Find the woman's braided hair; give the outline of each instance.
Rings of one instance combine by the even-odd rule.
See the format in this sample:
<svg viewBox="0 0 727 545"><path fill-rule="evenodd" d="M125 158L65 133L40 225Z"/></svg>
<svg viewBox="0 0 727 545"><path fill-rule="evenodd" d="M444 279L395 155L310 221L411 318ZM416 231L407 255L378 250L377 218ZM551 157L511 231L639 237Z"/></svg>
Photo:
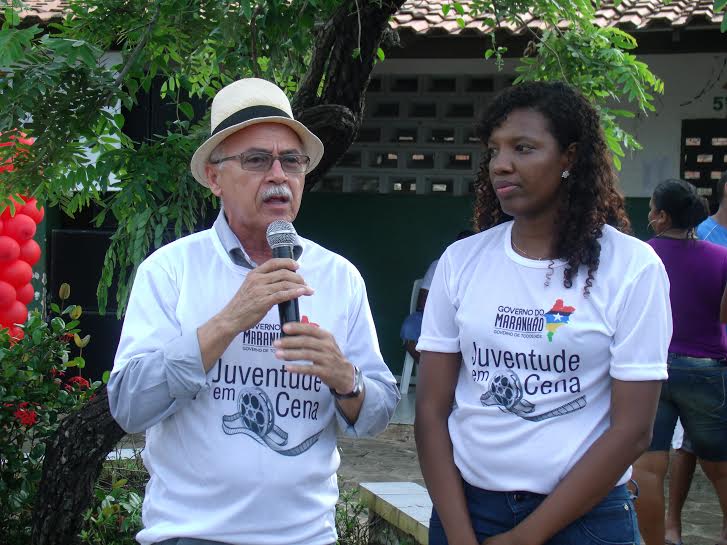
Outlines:
<svg viewBox="0 0 727 545"><path fill-rule="evenodd" d="M601 247L599 241L605 223L625 232L630 232L630 222L625 212L623 195L616 188L617 179L596 110L585 97L568 85L560 82L528 82L506 89L497 95L478 121L475 132L485 146L492 132L501 125L513 110L530 109L539 112L548 122L550 131L563 151L572 143L577 144L576 157L566 181L567 187L556 221L556 246L557 256L567 261L564 273L563 286L570 288L580 265L586 266L589 272L583 294L588 294L599 265ZM476 230L482 231L511 219L501 208L489 176L489 154L485 153L481 162L475 186L476 199L473 222Z"/></svg>

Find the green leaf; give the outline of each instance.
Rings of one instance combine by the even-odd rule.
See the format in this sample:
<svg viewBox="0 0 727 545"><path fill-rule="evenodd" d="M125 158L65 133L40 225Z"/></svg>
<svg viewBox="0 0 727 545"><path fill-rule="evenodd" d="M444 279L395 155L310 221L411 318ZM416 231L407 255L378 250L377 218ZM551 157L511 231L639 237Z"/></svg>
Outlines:
<svg viewBox="0 0 727 545"><path fill-rule="evenodd" d="M110 377L110 372L111 371L107 370L102 374L102 383L104 384L108 384Z"/></svg>
<svg viewBox="0 0 727 545"><path fill-rule="evenodd" d="M727 0L715 0L714 5L714 10L715 12L722 11L725 7L727 4Z"/></svg>
<svg viewBox="0 0 727 545"><path fill-rule="evenodd" d="M26 49L30 47L33 39L40 29L35 25L26 29L6 28L0 29L0 66L10 66L22 58Z"/></svg>
<svg viewBox="0 0 727 545"><path fill-rule="evenodd" d="M377 56L380 61L384 61L385 59L385 54L382 48L379 47L376 52Z"/></svg>
<svg viewBox="0 0 727 545"><path fill-rule="evenodd" d="M182 111L187 118L192 119L194 116L194 112L193 108L191 104L187 102L182 102L178 104L179 109Z"/></svg>
<svg viewBox="0 0 727 545"><path fill-rule="evenodd" d="M10 6L5 9L4 15L5 19L5 23L10 26L14 27L18 26L20 22L20 18L18 12Z"/></svg>
<svg viewBox="0 0 727 545"><path fill-rule="evenodd" d="M459 17L456 20L457 23L460 28L465 28L466 24L463 18Z"/></svg>
<svg viewBox="0 0 727 545"><path fill-rule="evenodd" d="M616 110L613 109L609 111L614 115L615 115L627 118L634 118L635 116L636 115L632 112L627 110L624 110L620 109Z"/></svg>
<svg viewBox="0 0 727 545"><path fill-rule="evenodd" d="M112 489L117 489L121 488L127 484L128 480L129 479L119 479L112 484Z"/></svg>

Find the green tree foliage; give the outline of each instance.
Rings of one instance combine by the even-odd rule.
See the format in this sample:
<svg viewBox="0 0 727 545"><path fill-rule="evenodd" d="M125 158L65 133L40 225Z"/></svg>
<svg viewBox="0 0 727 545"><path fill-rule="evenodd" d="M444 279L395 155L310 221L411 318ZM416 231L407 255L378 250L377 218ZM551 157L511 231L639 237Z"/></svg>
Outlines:
<svg viewBox="0 0 727 545"><path fill-rule="evenodd" d="M316 58L326 24L342 14L355 16L370 8L393 12L404 0L291 0L228 2L209 0L72 0L65 20L46 29L24 26L18 15L23 3L8 0L0 33L0 133L18 129L36 138L35 144L15 157L15 171L2 174L5 190L32 195L73 215L94 201L100 208L97 224L113 217L117 225L97 291L102 311L113 279L118 279L117 302L122 313L135 270L146 254L168 240L194 230L212 202L209 193L192 179L187 165L194 150L208 132L209 120L195 118L194 100L208 100L222 86L238 78L253 75L273 80L294 96L299 84L309 81L307 70L321 70ZM463 25L465 14L481 15L490 26L509 22L521 27L525 13L545 21L545 29L534 34L520 65L518 79L564 79L579 87L599 105L616 162L626 149L639 147L634 138L619 127L616 119L652 110L652 93L662 92L663 83L630 53L636 40L618 29L597 29L592 20L599 2L542 0L473 0L444 5L443 11L455 10ZM122 131L125 119L114 107L132 108L143 92L156 92L175 106L176 119L150 140L134 143ZM350 39L355 56L362 56L361 45L366 27ZM491 49L483 53L498 63L506 52L494 41ZM17 148L0 146L0 162L18 153ZM384 53L377 39L372 55L383 61ZM716 9L724 9L726 0L716 0ZM325 82L316 87L320 97Z"/></svg>

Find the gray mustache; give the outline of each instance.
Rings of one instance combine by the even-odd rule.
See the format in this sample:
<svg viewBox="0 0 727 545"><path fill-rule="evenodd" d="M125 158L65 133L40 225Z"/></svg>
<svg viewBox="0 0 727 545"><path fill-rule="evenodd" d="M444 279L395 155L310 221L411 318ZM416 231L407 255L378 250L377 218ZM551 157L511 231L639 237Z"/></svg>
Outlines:
<svg viewBox="0 0 727 545"><path fill-rule="evenodd" d="M286 197L290 200L292 200L293 196L291 191L288 186L284 185L276 185L265 189L262 195L262 198L264 201L274 197Z"/></svg>

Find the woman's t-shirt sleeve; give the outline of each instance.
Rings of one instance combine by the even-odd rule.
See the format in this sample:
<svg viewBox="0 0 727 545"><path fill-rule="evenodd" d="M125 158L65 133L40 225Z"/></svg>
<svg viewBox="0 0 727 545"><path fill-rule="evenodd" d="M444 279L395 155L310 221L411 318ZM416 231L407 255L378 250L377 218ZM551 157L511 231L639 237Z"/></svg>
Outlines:
<svg viewBox="0 0 727 545"><path fill-rule="evenodd" d="M452 256L450 251L446 251L439 261L429 292L425 307L421 334L417 346L417 351L424 351L450 353L460 352L459 329L456 319L458 304L456 300L456 275L453 270Z"/></svg>

